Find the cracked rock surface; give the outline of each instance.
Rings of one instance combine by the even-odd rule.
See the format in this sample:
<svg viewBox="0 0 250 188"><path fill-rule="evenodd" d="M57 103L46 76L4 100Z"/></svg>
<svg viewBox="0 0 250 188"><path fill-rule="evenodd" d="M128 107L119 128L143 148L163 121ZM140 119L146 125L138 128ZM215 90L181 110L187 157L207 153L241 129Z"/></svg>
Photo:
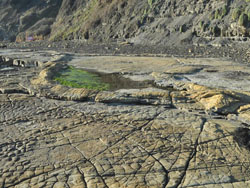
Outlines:
<svg viewBox="0 0 250 188"><path fill-rule="evenodd" d="M173 58L107 57L79 57L67 62L71 65L110 72L122 72L124 76L136 80L153 80L160 88L133 89L101 92L82 89L74 89L56 85L49 76L66 64L65 62L43 63L38 68L36 63L13 65L14 61L2 57L0 71L0 188L22 188L26 187L39 188L62 188L141 187L226 187L250 187L250 132L249 128L250 114L250 99L249 88L242 89L245 82L241 80L243 86L236 86L229 84L221 87L220 83L206 82L197 80L201 74L209 81L209 73L220 73L222 82L227 79L225 75L238 73L240 79L247 80L249 68L245 65L237 65L233 62L205 59L187 59L177 60ZM15 56L11 53L11 57L21 58L20 54ZM46 54L44 61L46 62L50 54ZM233 80L240 84L239 80ZM221 62L226 64L222 67Z"/></svg>

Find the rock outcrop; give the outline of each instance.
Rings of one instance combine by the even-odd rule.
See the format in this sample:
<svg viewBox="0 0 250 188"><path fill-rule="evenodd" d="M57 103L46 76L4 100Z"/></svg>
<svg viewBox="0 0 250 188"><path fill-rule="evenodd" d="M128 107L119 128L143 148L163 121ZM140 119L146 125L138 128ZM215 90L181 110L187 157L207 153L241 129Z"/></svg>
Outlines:
<svg viewBox="0 0 250 188"><path fill-rule="evenodd" d="M26 40L41 40L50 38L50 40L68 40L77 39L94 42L120 42L124 41L139 44L163 44L176 45L186 43L196 44L205 43L213 41L212 45L227 45L230 40L249 40L250 16L250 5L248 0L227 1L205 0L196 1L186 0L169 0L165 1L161 0L144 0L140 1L110 0L95 0L91 1L87 0L62 0L64 1L56 0L41 1L31 0L22 0L18 1L14 0L2 0L0 3L0 26L1 40L23 41Z"/></svg>
<svg viewBox="0 0 250 188"><path fill-rule="evenodd" d="M2 0L0 3L0 40L15 41L26 41L41 40L46 39L51 32L51 26L54 22L59 10L61 6L61 0L44 0L40 1L34 0Z"/></svg>
<svg viewBox="0 0 250 188"><path fill-rule="evenodd" d="M233 62L225 61L222 69L218 60L202 59L179 59L181 63L172 58L118 57L88 57L83 60L78 53L79 61L67 62L78 67L93 68L118 72L124 71L123 76L135 79L153 79L157 85L162 84L162 88L130 89L105 92L73 88L59 85L53 81L53 73L67 66L62 62L41 63L41 66L29 66L13 65L15 58L2 57L0 64L0 188L44 187L48 188L75 187L122 187L126 188L135 187L147 188L162 187L250 187L250 133L249 129L250 121L249 91L234 91L228 83L223 90L218 83L214 88L209 81L207 86L192 83L191 76L198 75L207 69L230 73L245 68L245 72L249 71L249 67L245 65L232 66ZM34 57L34 53L23 52L17 59L21 60L23 55ZM44 52L44 59L51 55L50 52ZM171 83L173 88L165 86ZM191 64L197 69L190 69ZM211 67L204 66L207 62ZM178 64L180 71L180 75L177 70ZM221 81L227 78L225 74Z"/></svg>

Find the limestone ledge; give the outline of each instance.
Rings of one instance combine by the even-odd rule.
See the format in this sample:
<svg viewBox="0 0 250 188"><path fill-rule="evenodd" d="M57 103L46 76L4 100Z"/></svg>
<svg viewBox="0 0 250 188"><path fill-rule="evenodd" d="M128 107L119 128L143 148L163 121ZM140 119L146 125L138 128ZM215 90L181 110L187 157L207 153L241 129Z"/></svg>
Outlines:
<svg viewBox="0 0 250 188"><path fill-rule="evenodd" d="M243 119L249 118L249 93L211 88L181 81L175 82L172 89L161 89L153 88L99 92L83 89L70 88L56 84L52 79L54 73L65 66L61 63L45 63L43 68L33 69L20 68L6 73L0 72L0 88L22 88L23 92L5 89L0 95L0 188L42 187L47 188L73 188L112 187L131 188L138 187L142 188L175 187L250 187L250 174L249 127L237 119L229 118L229 116L236 116ZM159 81L166 79L166 77L158 77ZM223 113L219 116L212 112ZM86 100L86 102L74 102L77 101Z"/></svg>
<svg viewBox="0 0 250 188"><path fill-rule="evenodd" d="M181 108L193 110L202 110L207 112L225 114L239 114L239 117L244 118L249 120L249 107L247 110L243 110L250 104L250 93L248 92L224 90L181 81L175 81L172 89L167 88L165 89L150 88L140 89L132 89L112 91L98 91L81 88L70 88L66 86L59 85L54 81L52 79L56 72L67 67L67 65L60 63L49 62L44 64L43 68L35 79L34 77L30 82L23 82L22 86L28 90L30 94L52 98L57 99L80 101L92 101L106 103L144 104L163 105L170 107ZM172 79L168 76L167 78L162 74L154 72L152 74L156 81L168 79Z"/></svg>
<svg viewBox="0 0 250 188"><path fill-rule="evenodd" d="M165 90L153 88L139 89L135 89L112 91L98 91L81 88L72 88L65 86L57 84L53 79L53 75L61 69L65 68L68 65L62 64L49 62L44 65L45 68L39 73L37 77L33 79L29 82L23 82L23 87L25 87L31 94L36 95L48 97L58 99L63 99L77 101L88 101L88 100L92 101L110 103L132 103L151 104L158 105L156 104L169 105L170 107L171 103L170 92Z"/></svg>

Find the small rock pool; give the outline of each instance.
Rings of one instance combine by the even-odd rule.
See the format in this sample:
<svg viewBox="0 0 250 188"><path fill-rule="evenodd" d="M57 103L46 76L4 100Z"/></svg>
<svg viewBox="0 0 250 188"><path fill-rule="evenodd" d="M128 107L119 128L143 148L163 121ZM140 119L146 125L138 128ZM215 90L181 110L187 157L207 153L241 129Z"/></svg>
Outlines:
<svg viewBox="0 0 250 188"><path fill-rule="evenodd" d="M57 73L54 77L54 81L55 81L60 84L63 85L75 88L83 88L102 91L108 91L106 90L112 91L122 89L140 89L149 87L153 87L153 81L134 81L128 78L126 78L121 75L117 73L102 73L90 70L85 70L76 68L72 66L68 66L68 67L64 69Z"/></svg>

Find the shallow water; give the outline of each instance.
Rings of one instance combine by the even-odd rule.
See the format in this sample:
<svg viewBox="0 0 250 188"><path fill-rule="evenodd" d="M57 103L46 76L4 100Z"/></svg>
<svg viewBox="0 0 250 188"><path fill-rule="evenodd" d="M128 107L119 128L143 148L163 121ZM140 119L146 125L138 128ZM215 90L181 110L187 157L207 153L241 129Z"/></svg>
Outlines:
<svg viewBox="0 0 250 188"><path fill-rule="evenodd" d="M122 89L140 89L149 87L153 87L153 82L151 81L134 81L128 78L126 78L121 75L117 73L113 73L107 74L108 73L91 72L96 75L100 78L101 82L109 84L109 90L113 90L111 91Z"/></svg>
<svg viewBox="0 0 250 188"><path fill-rule="evenodd" d="M0 65L0 71L11 71L16 69L12 67L1 67Z"/></svg>
<svg viewBox="0 0 250 188"><path fill-rule="evenodd" d="M106 90L113 91L121 89L140 89L149 87L153 87L153 82L151 81L134 81L128 78L126 78L121 75L117 73L102 73L91 70L79 69L72 67L68 67L67 69L63 70L57 75L55 76L54 80L58 81L60 84L76 88L84 88L98 90Z"/></svg>

